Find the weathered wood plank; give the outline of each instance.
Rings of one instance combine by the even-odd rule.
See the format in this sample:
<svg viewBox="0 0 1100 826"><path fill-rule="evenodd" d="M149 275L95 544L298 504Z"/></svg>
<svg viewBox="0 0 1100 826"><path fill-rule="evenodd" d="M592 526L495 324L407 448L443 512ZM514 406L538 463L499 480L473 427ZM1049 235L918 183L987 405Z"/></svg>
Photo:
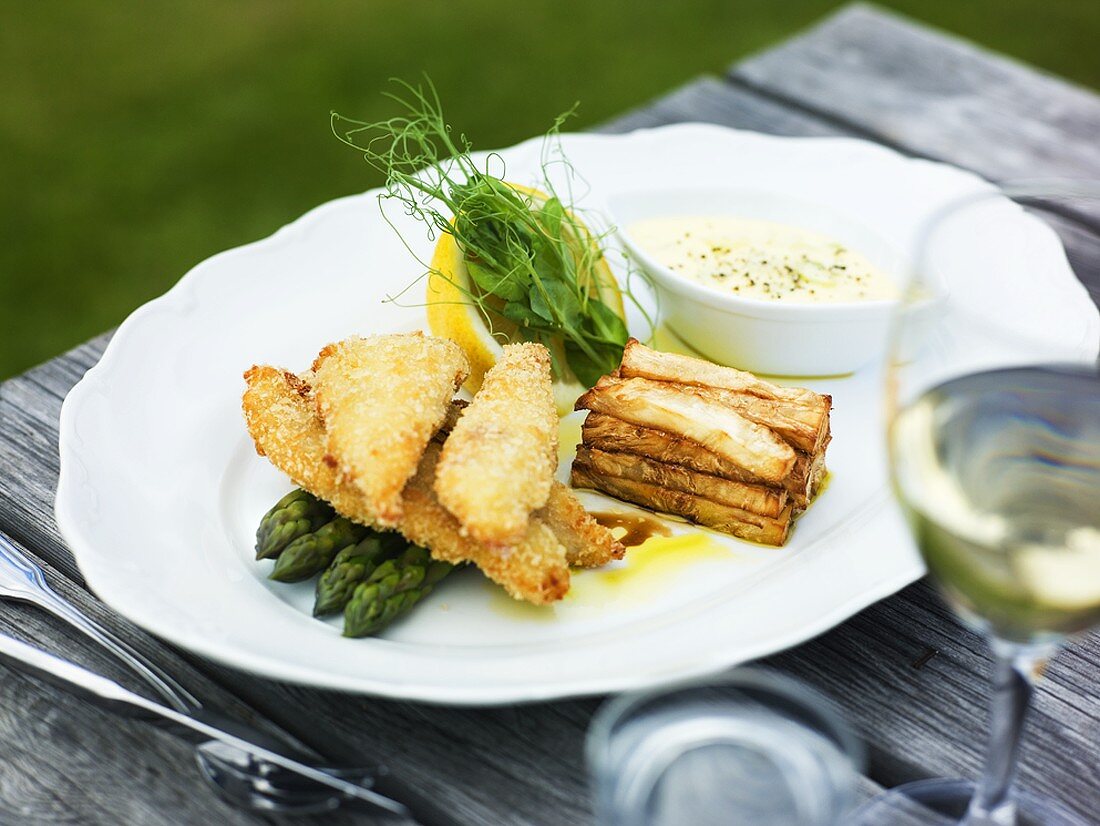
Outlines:
<svg viewBox="0 0 1100 826"><path fill-rule="evenodd" d="M821 117L842 131L866 136L914 154L947 161L972 170L992 180L1056 177L1078 179L1100 176L1100 96L1068 82L868 5L848 6L805 33L759 55L733 65L728 72L732 80L787 105ZM1100 208L1085 210L1096 219Z"/></svg>
<svg viewBox="0 0 1100 826"><path fill-rule="evenodd" d="M173 824L211 816L228 825L267 822L235 810L210 795L195 769L191 747L146 725L116 719L53 688L6 671L0 681L0 740L4 745L5 760L0 761L0 822L36 824L71 823L126 823ZM0 605L0 631L63 654L142 692L145 688L112 660L86 644L74 630L30 607ZM197 693L243 716L252 716L249 709L147 636L121 623L111 623L120 634L145 654L154 656ZM101 617L107 614L83 589L60 576L49 576L57 590Z"/></svg>
<svg viewBox="0 0 1100 826"><path fill-rule="evenodd" d="M0 529L31 547L56 547L62 544L53 516L53 492L56 488L58 473L57 437L60 406L65 394L101 356L111 334L105 333L57 358L0 385L0 502L5 503L0 515ZM49 561L65 576L77 582L84 582L68 553Z"/></svg>
<svg viewBox="0 0 1100 826"><path fill-rule="evenodd" d="M981 763L987 729L986 706L990 692L990 659L984 641L958 625L926 583L921 582L871 608L815 642L772 658L767 662L810 682L838 702L873 749L870 775L886 786L925 776L975 776ZM1100 669L1096 636L1072 644L1054 661L1038 693L1021 758L1021 781L1027 786L1064 801L1084 816L1091 816L1100 802L1100 771L1094 745L1100 729L1100 705L1090 687Z"/></svg>
<svg viewBox="0 0 1100 826"><path fill-rule="evenodd" d="M718 78L702 77L676 89L661 97L597 127L595 131L617 133L687 121L705 122L789 136L824 136L836 134L836 130L831 126L751 90L734 87Z"/></svg>
<svg viewBox="0 0 1100 826"><path fill-rule="evenodd" d="M26 824L101 824L136 823L169 826L208 819L224 824L247 824L268 822L236 810L211 796L195 771L190 749L145 725L115 720L77 700L16 675L5 674L0 682L0 732L6 757L0 764L0 822Z"/></svg>

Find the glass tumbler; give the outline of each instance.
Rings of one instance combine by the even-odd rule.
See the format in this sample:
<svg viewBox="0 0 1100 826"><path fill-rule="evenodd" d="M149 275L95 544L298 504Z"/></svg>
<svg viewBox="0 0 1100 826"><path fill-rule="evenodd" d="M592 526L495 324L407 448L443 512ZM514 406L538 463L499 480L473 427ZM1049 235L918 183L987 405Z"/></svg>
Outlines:
<svg viewBox="0 0 1100 826"><path fill-rule="evenodd" d="M597 821L603 826L645 826L759 824L774 826L829 826L840 822L855 800L855 784L864 759L862 745L824 697L789 678L761 669L738 669L712 681L685 684L666 689L623 695L606 703L595 715L587 738L586 755L595 798Z"/></svg>

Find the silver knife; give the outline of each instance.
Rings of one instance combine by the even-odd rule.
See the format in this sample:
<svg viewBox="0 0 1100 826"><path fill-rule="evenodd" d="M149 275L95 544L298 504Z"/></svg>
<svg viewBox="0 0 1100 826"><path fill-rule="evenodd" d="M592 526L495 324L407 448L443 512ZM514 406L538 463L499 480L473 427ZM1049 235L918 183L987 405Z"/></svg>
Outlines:
<svg viewBox="0 0 1100 826"><path fill-rule="evenodd" d="M416 795L403 798L421 804L411 806L387 796L381 786L393 784L382 773L373 783L376 788L367 788L307 765L249 740L252 730L233 720L203 709L187 715L134 693L115 682L84 667L6 635L0 633L0 659L17 670L39 678L122 716L167 724L167 730L193 743L216 740L346 795L377 814L410 819L426 824L440 821L433 806ZM408 794L410 790L394 788L398 795Z"/></svg>

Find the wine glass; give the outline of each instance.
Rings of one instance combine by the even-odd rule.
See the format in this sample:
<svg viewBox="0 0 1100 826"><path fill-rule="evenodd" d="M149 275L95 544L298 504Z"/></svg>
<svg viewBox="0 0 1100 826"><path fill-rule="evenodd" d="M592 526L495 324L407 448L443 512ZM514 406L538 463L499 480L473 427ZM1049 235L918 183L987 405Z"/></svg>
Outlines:
<svg viewBox="0 0 1100 826"><path fill-rule="evenodd" d="M997 667L991 732L984 772L978 782L936 779L905 785L867 804L859 813L858 823L963 823L973 826L1078 823L1059 803L1012 789L1021 731L1035 682L1063 640L1100 622L1100 381L1097 314L1085 291L1077 286L1056 234L1038 215L1053 215L1070 227L1074 215L1100 214L1100 182L1020 183L953 200L923 223L890 345L886 374L888 441L893 485L934 581L962 620L989 638ZM1002 278L1008 267L1027 275Z"/></svg>

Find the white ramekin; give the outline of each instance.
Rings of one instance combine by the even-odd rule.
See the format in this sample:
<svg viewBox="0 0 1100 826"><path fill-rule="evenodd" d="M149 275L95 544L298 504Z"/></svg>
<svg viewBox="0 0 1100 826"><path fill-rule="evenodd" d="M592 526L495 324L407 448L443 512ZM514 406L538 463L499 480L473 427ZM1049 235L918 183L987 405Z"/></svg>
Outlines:
<svg viewBox="0 0 1100 826"><path fill-rule="evenodd" d="M631 237L629 227L637 221L660 217L723 216L780 222L826 235L861 253L899 285L905 264L897 250L870 229L826 204L817 204L767 192L727 189L684 189L622 193L609 199L608 206L626 250L651 278L658 292L662 320L683 340L711 360L750 371L779 376L815 376L851 373L882 355L896 300L824 303L791 303L742 297L691 280L660 263Z"/></svg>

